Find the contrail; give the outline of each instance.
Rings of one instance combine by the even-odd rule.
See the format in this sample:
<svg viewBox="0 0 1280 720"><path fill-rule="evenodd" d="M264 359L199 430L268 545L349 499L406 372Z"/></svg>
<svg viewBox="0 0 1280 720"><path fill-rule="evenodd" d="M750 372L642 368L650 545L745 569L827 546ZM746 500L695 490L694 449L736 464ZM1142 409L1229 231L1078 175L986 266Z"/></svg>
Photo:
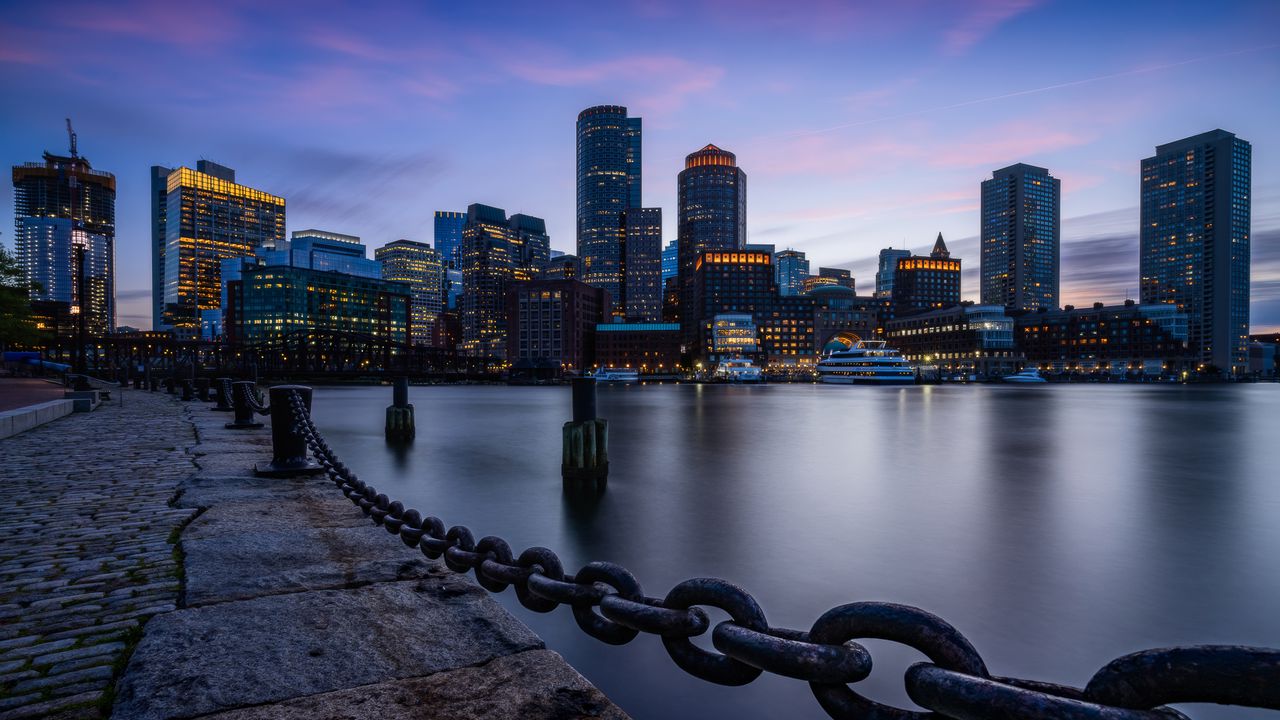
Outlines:
<svg viewBox="0 0 1280 720"><path fill-rule="evenodd" d="M1104 75L986 97L894 115L842 124L818 129L788 133L784 136L794 137L821 134L833 131L907 118L995 101L1041 93L1123 77L1145 74L1212 60L1280 48L1280 44L1272 44L1194 58L1171 63L1140 68Z"/></svg>

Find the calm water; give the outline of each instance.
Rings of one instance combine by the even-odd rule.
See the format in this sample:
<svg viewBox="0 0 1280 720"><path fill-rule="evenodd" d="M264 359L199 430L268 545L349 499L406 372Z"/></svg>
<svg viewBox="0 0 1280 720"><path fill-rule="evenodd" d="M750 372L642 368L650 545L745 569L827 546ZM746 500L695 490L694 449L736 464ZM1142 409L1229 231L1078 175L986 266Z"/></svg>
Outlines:
<svg viewBox="0 0 1280 720"><path fill-rule="evenodd" d="M538 544L556 549L570 571L593 559L621 562L637 575L647 594L660 596L689 576L723 576L755 594L772 625L806 629L827 608L857 600L885 600L917 605L946 618L972 641L994 673L1081 685L1108 660L1131 651L1178 643L1237 643L1280 646L1280 483L1275 472L1280 385L1176 387L1110 386L861 388L812 385L731 386L650 385L600 388L600 413L610 421L611 476L601 496L565 494L559 475L561 426L571 413L568 387L414 387L418 437L406 452L389 451L381 435L390 387L319 389L313 415L337 451L363 478L412 507L483 534L501 534L516 550ZM497 598L634 717L825 718L805 683L765 675L747 687L724 688L693 679L674 667L657 638L642 636L622 648L601 644L578 631L566 607L545 616L525 611L510 590ZM860 687L869 697L907 706L900 673L923 655L888 642L868 641L877 669ZM1189 708L1197 718L1254 718L1256 713L1203 706Z"/></svg>

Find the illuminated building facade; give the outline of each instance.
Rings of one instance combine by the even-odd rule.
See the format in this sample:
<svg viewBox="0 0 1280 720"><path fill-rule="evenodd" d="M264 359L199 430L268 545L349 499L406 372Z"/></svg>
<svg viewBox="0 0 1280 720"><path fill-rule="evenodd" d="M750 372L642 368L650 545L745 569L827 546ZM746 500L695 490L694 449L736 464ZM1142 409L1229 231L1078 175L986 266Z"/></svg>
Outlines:
<svg viewBox="0 0 1280 720"><path fill-rule="evenodd" d="M680 325L674 322L652 323L634 323L610 322L597 325L595 338L596 348L594 367L629 368L638 370L642 374L665 374L682 370L681 359Z"/></svg>
<svg viewBox="0 0 1280 720"><path fill-rule="evenodd" d="M776 281L780 295L785 296L799 295L803 293L803 280L810 274L810 265L804 252L789 249L775 253L774 258Z"/></svg>
<svg viewBox="0 0 1280 720"><path fill-rule="evenodd" d="M882 338L885 322L893 317L891 300L882 298L860 297L851 289L836 285L827 285L816 288L804 298L812 302L812 352L820 357L834 338L852 336L864 339Z"/></svg>
<svg viewBox="0 0 1280 720"><path fill-rule="evenodd" d="M926 310L944 308L961 304L961 259L951 257L940 232L929 256L912 256L897 259L891 297L900 313L916 310Z"/></svg>
<svg viewBox="0 0 1280 720"><path fill-rule="evenodd" d="M336 272L315 270L301 267L261 265L242 270L240 278L229 282L225 329L228 341L248 344L277 341L296 331L321 330L349 333L397 343L408 343L411 331L409 288L403 284Z"/></svg>
<svg viewBox="0 0 1280 720"><path fill-rule="evenodd" d="M663 248L661 258L661 277L664 287L668 279L678 276L678 240L672 240Z"/></svg>
<svg viewBox="0 0 1280 720"><path fill-rule="evenodd" d="M686 317L701 319L696 327L692 344L687 343L689 352L697 360L714 361L724 358L716 343L717 335L716 317L724 315L749 315L755 318L765 318L772 312L777 295L771 254L762 252L730 251L707 251L695 260L694 267L692 301L681 309L688 310Z"/></svg>
<svg viewBox="0 0 1280 720"><path fill-rule="evenodd" d="M1062 309L1021 315L1016 320L1017 343L1029 363L1054 372L1096 372L1117 374L1140 371L1150 374L1173 373L1186 369L1194 370L1196 355L1188 346L1189 317L1173 304L1138 304L1130 300L1121 305L1106 306L1099 302L1088 308L1066 307Z"/></svg>
<svg viewBox="0 0 1280 720"><path fill-rule="evenodd" d="M540 279L554 279L563 280L580 279L580 266L579 259L574 255L560 255L549 260L540 274Z"/></svg>
<svg viewBox="0 0 1280 720"><path fill-rule="evenodd" d="M427 244L400 239L375 249L375 260L380 263L382 279L403 284L409 289L412 304L410 309L411 327L411 342L415 345L431 345L437 320L443 309L444 271L441 255Z"/></svg>
<svg viewBox="0 0 1280 720"><path fill-rule="evenodd" d="M1235 375L1248 371L1249 304L1251 251L1251 144L1228 132L1216 130L1156 147L1156 154L1141 161L1140 296L1142 304L1169 303L1188 316L1189 342L1201 363Z"/></svg>
<svg viewBox="0 0 1280 720"><path fill-rule="evenodd" d="M83 311L86 330L94 334L106 334L115 330L114 255L116 183L113 174L93 169L86 158L57 156L46 152L41 163L26 163L12 167L15 205L15 254L29 281L40 285L29 297L41 316L50 318L45 328L60 332L78 325L78 315ZM84 293L81 297L77 254L83 250ZM57 318L76 319L68 324Z"/></svg>
<svg viewBox="0 0 1280 720"><path fill-rule="evenodd" d="M835 268L820 267L818 277L828 278L834 281L834 284L851 289L856 290L856 283L849 270L840 268Z"/></svg>
<svg viewBox="0 0 1280 720"><path fill-rule="evenodd" d="M602 289L592 287L575 280L535 280L511 283L507 291L507 359L514 371L548 369L557 374L561 372L580 373L594 362L596 328L609 314L610 296Z"/></svg>
<svg viewBox="0 0 1280 720"><path fill-rule="evenodd" d="M312 229L292 232L290 241L273 251L263 251L269 265L289 265L317 270L331 271L371 278L381 278L382 274L378 261L367 258L367 250L359 237L326 231Z"/></svg>
<svg viewBox="0 0 1280 720"><path fill-rule="evenodd" d="M1057 309L1059 301L1060 238L1061 234L1060 180L1051 176L1046 168L1019 163L993 172L993 177L981 183L981 299L983 304L1000 305L1011 311L1034 311L1042 308Z"/></svg>
<svg viewBox="0 0 1280 720"><path fill-rule="evenodd" d="M221 268L222 261L251 256L285 246L285 202L283 198L236 183L234 170L202 159L195 170L183 167L168 172L165 178L167 193L164 213L165 243L163 251L152 254L163 259L163 286L152 290L163 292L163 326L170 328L180 337L192 337L198 332L203 311L219 310L222 291ZM158 177L161 169L153 168L153 177Z"/></svg>
<svg viewBox="0 0 1280 720"><path fill-rule="evenodd" d="M608 291L617 311L626 315L623 304L626 225L623 213L641 207L641 153L642 119L628 117L625 106L603 105L585 109L578 116L576 129L577 193L577 253L581 261L582 279L588 284Z"/></svg>
<svg viewBox="0 0 1280 720"><path fill-rule="evenodd" d="M879 252L875 296L879 298L892 298L898 259L911 257L912 253L906 249L885 248Z"/></svg>
<svg viewBox="0 0 1280 720"><path fill-rule="evenodd" d="M685 169L678 175L678 276L681 296L679 305L685 344L691 348L709 348L708 326L709 314L704 314L705 298L698 298L695 286L698 267L708 251L741 251L746 244L746 174L736 165L736 155L710 144L687 156ZM772 262L766 262L771 275L767 284L772 284Z"/></svg>
<svg viewBox="0 0 1280 720"><path fill-rule="evenodd" d="M802 294L808 294L821 287L832 286L837 287L841 286L835 278L819 275L811 275L804 278L801 283L801 288Z"/></svg>
<svg viewBox="0 0 1280 720"><path fill-rule="evenodd" d="M519 214L508 217L503 209L479 204L469 206L463 233L462 264L463 287L459 302L462 331L461 351L467 356L505 358L507 338L507 314L506 293L509 283L533 280L549 260L550 242L543 219Z"/></svg>
<svg viewBox="0 0 1280 720"><path fill-rule="evenodd" d="M459 268L461 263L461 252L463 229L466 223L467 212L436 211L434 215L434 238L435 248L447 268Z"/></svg>
<svg viewBox="0 0 1280 720"><path fill-rule="evenodd" d="M661 262L662 240L662 213L660 208L631 208L623 213L624 233L621 296L613 298L622 306L614 309L614 314L624 317L629 321L654 322L660 319L662 308Z"/></svg>
<svg viewBox="0 0 1280 720"><path fill-rule="evenodd" d="M1014 322L1000 305L977 305L969 303L898 317L886 323L885 337L889 345L899 350L903 356L914 363L937 367L939 371L999 376L1015 372L1024 364L1024 357L1016 348L1014 338Z"/></svg>

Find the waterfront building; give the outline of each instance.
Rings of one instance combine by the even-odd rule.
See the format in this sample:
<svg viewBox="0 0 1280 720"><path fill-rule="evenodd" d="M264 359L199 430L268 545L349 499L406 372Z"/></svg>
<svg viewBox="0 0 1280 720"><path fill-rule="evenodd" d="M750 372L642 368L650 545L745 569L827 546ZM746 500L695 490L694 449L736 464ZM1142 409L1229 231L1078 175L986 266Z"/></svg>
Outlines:
<svg viewBox="0 0 1280 720"><path fill-rule="evenodd" d="M881 298L892 298L896 268L899 259L909 257L913 254L907 249L884 248L880 251L878 261L878 269L876 275L876 285L875 296Z"/></svg>
<svg viewBox="0 0 1280 720"><path fill-rule="evenodd" d="M897 349L911 362L938 368L943 373L977 374L990 377L1001 376L1015 372L1024 364L1026 358L1016 349L1014 335L1014 320L1007 315L1003 306L966 303L893 318L885 324L885 337L889 346Z"/></svg>
<svg viewBox="0 0 1280 720"><path fill-rule="evenodd" d="M1169 303L1188 316L1188 341L1200 362L1234 375L1248 371L1247 341L1249 332L1251 192L1251 145L1228 131L1216 130L1158 146L1155 155L1141 161L1140 295L1143 304Z"/></svg>
<svg viewBox="0 0 1280 720"><path fill-rule="evenodd" d="M858 297L852 289L833 284L815 288L806 296L813 305L810 355L819 356L831 348L833 341L839 343L839 347L845 347L857 340L883 338L884 323L893 317L891 300L883 298Z"/></svg>
<svg viewBox="0 0 1280 720"><path fill-rule="evenodd" d="M164 209L164 248L153 251L153 258L163 262L163 283L152 291L160 295L163 306L161 327L172 328L179 337L191 337L198 333L204 311L219 310L222 292L221 266L224 261L274 250L285 241L285 199L235 182L235 170L201 159L194 170L183 166L167 172L159 166L152 167L153 183L164 177L166 191ZM159 227L160 218L153 216L153 227ZM153 213L158 212L158 206L153 204Z"/></svg>
<svg viewBox="0 0 1280 720"><path fill-rule="evenodd" d="M375 250L375 261L381 265L381 279L400 283L408 287L412 303L410 310L411 326L411 342L415 345L431 345L437 318L444 308L443 293L445 285L443 261L439 253L427 244L402 239L391 242Z"/></svg>
<svg viewBox="0 0 1280 720"><path fill-rule="evenodd" d="M709 144L687 156L685 168L678 174L678 274L681 297L679 304L685 344L691 347L709 348L709 338L706 334L709 316L701 314L703 302L695 297L696 266L708 251L741 251L746 244L746 174L737 166L735 154ZM767 266L772 273L772 262Z"/></svg>
<svg viewBox="0 0 1280 720"><path fill-rule="evenodd" d="M535 279L539 271L548 261L550 241L542 219L520 214L507 217L503 209L479 204L469 206L463 233L462 260L463 287L459 302L463 333L462 352L468 356L506 358L507 316L506 291L509 283Z"/></svg>
<svg viewBox="0 0 1280 720"><path fill-rule="evenodd" d="M578 116L576 129L577 195L577 253L581 260L583 279L587 284L605 289L619 309L624 308L625 211L641 208L641 154L642 120L628 116L625 106L602 105L585 109Z"/></svg>
<svg viewBox="0 0 1280 720"><path fill-rule="evenodd" d="M746 314L763 318L772 312L777 298L771 253L737 251L731 252L705 251L694 263L693 291L690 305L681 307L688 310L686 317L701 318L694 330L693 340L688 349L695 360L712 361L723 359L716 343L716 317L722 315L735 315Z"/></svg>
<svg viewBox="0 0 1280 720"><path fill-rule="evenodd" d="M557 376L562 372L581 373L594 362L596 329L610 313L608 292L571 279L516 281L508 287L506 301L506 325L507 329L506 358L515 372L534 371L550 371Z"/></svg>
<svg viewBox="0 0 1280 720"><path fill-rule="evenodd" d="M662 213L660 208L629 208L623 214L624 235L623 240L621 296L612 298L617 305L613 310L614 314L635 322L654 322L660 319L662 308L661 262L662 240Z"/></svg>
<svg viewBox="0 0 1280 720"><path fill-rule="evenodd" d="M634 368L642 374L664 374L677 372L682 369L680 326L677 322L650 323L606 322L597 326L595 338L596 348L594 367Z"/></svg>
<svg viewBox="0 0 1280 720"><path fill-rule="evenodd" d="M1277 375L1276 368L1277 350L1280 346L1280 334L1274 334L1264 335L1250 335L1248 347L1249 365L1248 372L1252 377L1266 379L1275 379Z"/></svg>
<svg viewBox="0 0 1280 720"><path fill-rule="evenodd" d="M1020 163L993 172L992 178L981 183L980 239L981 245L981 299L983 304L1000 305L1010 311L1034 311L1042 308L1057 309L1059 301L1060 240L1061 235L1060 180L1051 176L1046 168Z"/></svg>
<svg viewBox="0 0 1280 720"><path fill-rule="evenodd" d="M580 262L576 255L561 254L560 256L552 257L544 266L540 274L540 279L556 279L563 280L580 279Z"/></svg>
<svg viewBox="0 0 1280 720"><path fill-rule="evenodd" d="M802 294L809 294L819 287L830 286L840 286L838 281L834 278L828 276L816 275L811 275L804 278L801 283L801 288Z"/></svg>
<svg viewBox="0 0 1280 720"><path fill-rule="evenodd" d="M961 259L951 257L940 232L929 256L912 256L897 259L891 298L901 313L916 310L926 310L950 307L961 303Z"/></svg>
<svg viewBox="0 0 1280 720"><path fill-rule="evenodd" d="M441 211L436 211L434 215L434 231L433 238L436 250L447 268L459 268L461 264L461 251L463 231L466 222L467 214L463 212Z"/></svg>
<svg viewBox="0 0 1280 720"><path fill-rule="evenodd" d="M355 275L296 266L257 264L242 269L239 278L228 282L228 296L224 329L229 342L250 344L279 341L298 331L329 331L353 334L396 343L409 343L411 329L410 291L407 285Z"/></svg>
<svg viewBox="0 0 1280 720"><path fill-rule="evenodd" d="M661 264L661 279L664 287L669 279L678 276L678 240L672 240L662 249Z"/></svg>
<svg viewBox="0 0 1280 720"><path fill-rule="evenodd" d="M851 289L856 290L856 283L849 270L840 268L830 268L820 267L818 275L824 278L828 278L834 281L834 284Z"/></svg>
<svg viewBox="0 0 1280 720"><path fill-rule="evenodd" d="M1151 376L1195 368L1195 353L1188 347L1189 317L1173 304L1138 304L1129 299L1122 305L1107 306L1099 302L1088 308L1066 307L1062 309L1025 314L1017 318L1017 343L1029 362L1043 369L1058 372L1090 372L1120 374L1139 371Z"/></svg>
<svg viewBox="0 0 1280 720"><path fill-rule="evenodd" d="M114 259L116 181L112 173L93 169L88 160L77 153L73 136L70 158L43 152L43 161L13 166L15 226L14 251L28 282L39 285L29 296L44 328L59 334L76 330L82 313L86 331L100 336L115 330ZM83 267L83 287L79 279Z"/></svg>
<svg viewBox="0 0 1280 720"><path fill-rule="evenodd" d="M808 277L810 272L810 265L804 252L788 249L774 254L776 282L781 296L792 296L802 294L804 278Z"/></svg>

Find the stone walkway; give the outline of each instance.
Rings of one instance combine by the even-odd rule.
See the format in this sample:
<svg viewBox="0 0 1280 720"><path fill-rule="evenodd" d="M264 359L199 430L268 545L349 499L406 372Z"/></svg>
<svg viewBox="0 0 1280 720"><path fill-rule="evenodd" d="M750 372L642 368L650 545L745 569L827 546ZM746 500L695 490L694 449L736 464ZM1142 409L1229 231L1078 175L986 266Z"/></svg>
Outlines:
<svg viewBox="0 0 1280 720"><path fill-rule="evenodd" d="M148 617L174 609L178 601L180 566L175 557L174 532L195 514L195 509L170 507L180 481L194 470L186 449L195 439L181 404L164 395L126 390L122 408L116 391L112 402L91 413L73 415L0 441L0 630L0 720L23 718L99 718L109 715L112 684Z"/></svg>

